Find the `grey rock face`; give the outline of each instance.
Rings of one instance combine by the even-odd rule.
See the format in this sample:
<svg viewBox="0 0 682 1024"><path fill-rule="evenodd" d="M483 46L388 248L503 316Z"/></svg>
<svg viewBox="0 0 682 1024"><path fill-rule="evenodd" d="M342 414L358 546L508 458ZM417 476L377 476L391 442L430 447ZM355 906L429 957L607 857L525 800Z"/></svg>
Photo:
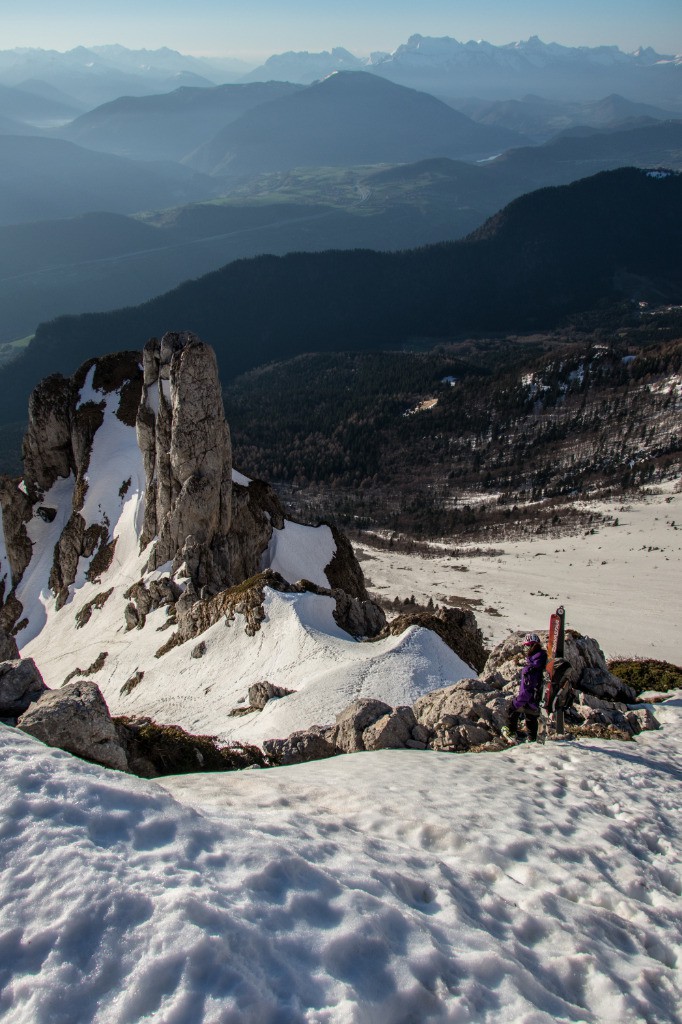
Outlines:
<svg viewBox="0 0 682 1024"><path fill-rule="evenodd" d="M363 732L385 715L389 715L394 710L383 701L371 698L359 698L337 715L333 733L334 744L340 752L351 753L364 750Z"/></svg>
<svg viewBox="0 0 682 1024"><path fill-rule="evenodd" d="M26 526L32 515L32 500L19 486L20 480L0 477L0 504L7 557L9 564L9 574L0 581L0 630L10 631L21 618L23 611L23 606L16 596L15 592L32 557L33 546L27 532Z"/></svg>
<svg viewBox="0 0 682 1024"><path fill-rule="evenodd" d="M60 689L48 691L19 718L18 727L50 746L57 747L98 764L123 771L128 771L127 758L103 697L98 687L93 682L84 681L66 685Z"/></svg>
<svg viewBox="0 0 682 1024"><path fill-rule="evenodd" d="M267 681L259 681L249 687L248 694L248 701L251 709L262 710L271 699L284 697L295 692L295 691L273 684Z"/></svg>
<svg viewBox="0 0 682 1024"><path fill-rule="evenodd" d="M13 720L25 712L33 702L37 701L47 688L32 658L20 660L17 653L15 658L4 660L0 663L0 718ZM11 648L11 644L7 642L6 647Z"/></svg>
<svg viewBox="0 0 682 1024"><path fill-rule="evenodd" d="M232 497L232 462L230 436L225 419L215 353L191 333L169 333L159 342L153 338L145 347L143 358L144 374L143 395L136 423L138 440L144 458L147 500L142 542L147 545L156 534L158 538L150 553L148 568L154 569L171 560L176 570L184 561L196 588L210 587L214 593L231 583L228 540L231 523Z"/></svg>
<svg viewBox="0 0 682 1024"><path fill-rule="evenodd" d="M419 611L403 613L390 621L379 637L399 635L412 625L432 630L468 665L475 671L480 671L485 663L488 652L484 644L482 632L478 627L475 616L469 609L456 608L440 608L432 612Z"/></svg>
<svg viewBox="0 0 682 1024"><path fill-rule="evenodd" d="M0 661L10 661L19 660L20 657L15 637L0 630Z"/></svg>
<svg viewBox="0 0 682 1024"><path fill-rule="evenodd" d="M68 477L70 473L76 471L72 442L71 426L77 393L73 380L65 378L58 373L44 379L33 391L29 400L29 422L23 445L23 458L26 478L34 482L43 492L48 490L59 477Z"/></svg>
<svg viewBox="0 0 682 1024"><path fill-rule="evenodd" d="M333 727L313 726L306 730L296 732L284 739L271 739L264 741L263 746L264 752L279 764L284 765L295 764L313 760L324 759L335 755L339 752L332 739Z"/></svg>
<svg viewBox="0 0 682 1024"><path fill-rule="evenodd" d="M362 742L365 750L369 751L385 749L397 749L407 747L410 742L414 740L413 731L417 724L412 707L401 706L384 715L363 731L362 736Z"/></svg>
<svg viewBox="0 0 682 1024"><path fill-rule="evenodd" d="M98 566L102 572L113 555L113 545L106 521L86 524L81 513L88 485L87 478L93 439L103 421L105 401L78 400L90 371L94 388L104 396L115 391L119 393L118 418L128 423L131 404L137 407L141 386L137 353L121 352L86 362L69 380L57 374L47 378L32 392L29 404L29 422L23 445L24 465L24 486L19 490L18 482L4 478L0 483L0 498L7 551L12 574L11 591L6 587L1 596L0 627L13 628L24 611L14 593L32 556L32 546L26 531L26 524L33 514L49 522L54 521L56 510L42 499L58 478L66 478L73 473L75 480L70 517L55 547L50 582L59 608L66 600L81 557L92 559L91 567Z"/></svg>
<svg viewBox="0 0 682 1024"><path fill-rule="evenodd" d="M284 511L273 489L266 482L254 480L247 486L235 483L232 486L232 522L228 540L228 547L232 578L234 582L248 579L257 574L260 569L262 555L269 543L273 529L282 529L284 525Z"/></svg>

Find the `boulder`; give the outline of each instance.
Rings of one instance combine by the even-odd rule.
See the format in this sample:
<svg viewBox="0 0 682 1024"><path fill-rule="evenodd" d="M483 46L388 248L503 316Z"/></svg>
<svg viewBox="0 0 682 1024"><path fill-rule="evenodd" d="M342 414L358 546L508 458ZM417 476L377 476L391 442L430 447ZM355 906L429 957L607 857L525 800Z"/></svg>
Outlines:
<svg viewBox="0 0 682 1024"><path fill-rule="evenodd" d="M47 689L41 675L34 662L31 658L21 660L17 657L2 661L0 665L0 718L12 720L23 714ZM5 648L11 650L12 645L9 641L14 639L5 637L7 641Z"/></svg>
<svg viewBox="0 0 682 1024"><path fill-rule="evenodd" d="M333 742L341 753L350 753L364 750L363 732L385 715L390 715L393 710L389 705L380 700L369 698L359 698L337 715L335 724L333 728Z"/></svg>
<svg viewBox="0 0 682 1024"><path fill-rule="evenodd" d="M57 747L92 762L123 771L128 771L127 758L101 692L94 682L80 681L55 690L49 690L18 719L18 727L50 746Z"/></svg>
<svg viewBox="0 0 682 1024"><path fill-rule="evenodd" d="M509 697L489 682L477 679L466 679L446 688L425 695L418 699L413 708L417 721L428 733L427 744L431 749L457 751L484 744L494 739L506 723Z"/></svg>
<svg viewBox="0 0 682 1024"><path fill-rule="evenodd" d="M381 634L386 625L386 619L383 610L376 604L368 598L364 600L351 596L344 590L333 588L331 594L335 600L336 605L333 615L335 620L340 627L351 635L360 638L374 638Z"/></svg>
<svg viewBox="0 0 682 1024"><path fill-rule="evenodd" d="M296 691L275 685L267 681L259 681L249 687L248 694L248 701L251 709L262 710L269 700L286 696Z"/></svg>
<svg viewBox="0 0 682 1024"><path fill-rule="evenodd" d="M642 707L643 708L630 709L625 716L630 724L634 733L636 734L642 731L656 730L661 727L650 708Z"/></svg>
<svg viewBox="0 0 682 1024"><path fill-rule="evenodd" d="M314 726L306 730L295 732L285 739L267 739L262 744L265 754L277 764L282 765L290 765L313 760L329 758L339 752L333 740L334 727L326 727Z"/></svg>
<svg viewBox="0 0 682 1024"><path fill-rule="evenodd" d="M499 730L506 721L506 713L509 697L494 686L483 680L477 679L464 679L450 686L424 695L415 702L414 709L416 718L420 725L432 730L445 715L460 721L492 725Z"/></svg>
<svg viewBox="0 0 682 1024"><path fill-rule="evenodd" d="M401 706L384 715L363 731L362 736L362 742L365 750L370 751L385 749L397 749L407 747L409 742L414 740L413 731L417 724L412 708L407 706Z"/></svg>

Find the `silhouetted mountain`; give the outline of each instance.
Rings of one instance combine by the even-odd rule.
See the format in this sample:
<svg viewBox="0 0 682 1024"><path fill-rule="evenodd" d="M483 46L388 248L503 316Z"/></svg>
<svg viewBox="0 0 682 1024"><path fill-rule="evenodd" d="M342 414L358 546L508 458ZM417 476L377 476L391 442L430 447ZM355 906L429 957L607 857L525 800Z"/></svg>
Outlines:
<svg viewBox="0 0 682 1024"><path fill-rule="evenodd" d="M517 199L466 240L393 254L358 250L244 259L138 307L112 313L62 318L40 326L25 355L0 375L6 400L2 410L3 422L22 418L29 389L47 372L70 372L88 355L137 346L169 329L192 329L216 348L224 380L269 360L287 358L300 352L361 350L458 336L463 332L530 329L559 323L566 315L628 296L680 301L682 294L682 174L624 169L591 177L562 188L545 189Z"/></svg>
<svg viewBox="0 0 682 1024"><path fill-rule="evenodd" d="M388 251L462 238L515 197L544 185L568 183L594 171L628 165L682 167L682 125L662 124L645 131L639 129L612 133L605 142L594 129L573 129L573 136L539 148L518 149L494 161L476 165L442 158L377 170L369 168L283 172L256 179L226 203L206 203L147 216L145 225L102 214L70 220L0 227L0 343L31 335L39 322L62 314L109 310L141 302L237 259L261 254L363 247Z"/></svg>
<svg viewBox="0 0 682 1024"><path fill-rule="evenodd" d="M509 180L515 177L523 181L527 189L552 184L563 184L575 180L577 173L584 176L626 165L652 168L658 166L682 168L682 120L658 122L613 131L598 131L594 129L574 129L538 147L526 147L510 150L489 165L489 169L493 175Z"/></svg>
<svg viewBox="0 0 682 1024"><path fill-rule="evenodd" d="M142 164L106 154L95 153L64 141L49 138L22 136L4 136L2 140L2 159L0 163L0 224L6 224L69 216L95 210L125 213L176 205L209 196L215 192L215 183L176 164Z"/></svg>
<svg viewBox="0 0 682 1024"><path fill-rule="evenodd" d="M479 99L451 100L450 104L477 122L490 125L500 125L525 135L539 142L547 140L565 130L578 126L588 126L598 129L616 128L636 118L648 118L658 120L666 120L676 117L673 112L649 104L637 103L615 94L597 101L580 103L563 102L532 95L519 99L490 102Z"/></svg>
<svg viewBox="0 0 682 1024"><path fill-rule="evenodd" d="M265 62L244 76L244 81L254 82L276 80L302 84L310 84L337 71L359 71L366 70L369 61L357 57L342 47L337 47L329 51L314 52L302 51L289 51L271 56Z"/></svg>
<svg viewBox="0 0 682 1024"><path fill-rule="evenodd" d="M280 82L269 82L244 85L224 85L211 88L181 88L169 93L139 97L124 96L87 112L60 131L60 136L87 148L143 160L181 160L192 153L197 147L213 138L219 130L258 104L289 95L302 87Z"/></svg>
<svg viewBox="0 0 682 1024"><path fill-rule="evenodd" d="M365 72L337 72L324 80L285 98L258 106L228 126L188 161L196 170L237 179L270 171L310 166L349 166L379 163L406 163L430 157L470 158L487 157L522 141L515 133L479 125L428 94L394 85Z"/></svg>
<svg viewBox="0 0 682 1024"><path fill-rule="evenodd" d="M0 85L0 114L11 119L24 124L41 127L70 120L77 115L78 111L73 107L51 98L46 97L18 88L4 85Z"/></svg>

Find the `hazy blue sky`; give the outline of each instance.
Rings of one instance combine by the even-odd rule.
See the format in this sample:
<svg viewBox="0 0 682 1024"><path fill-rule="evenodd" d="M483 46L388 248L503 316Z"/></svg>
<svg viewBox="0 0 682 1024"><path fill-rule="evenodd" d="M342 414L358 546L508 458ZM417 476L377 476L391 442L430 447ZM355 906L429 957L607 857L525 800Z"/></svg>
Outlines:
<svg viewBox="0 0 682 1024"><path fill-rule="evenodd" d="M682 0L422 0L421 5L412 0L81 0L0 0L0 49L29 45L62 50L81 44L120 43L131 48L168 46L186 53L241 56L254 59L290 49L322 50L339 45L361 55L377 49L392 50L414 33L451 36L461 40L484 39L499 44L539 35L545 42L555 41L570 45L614 43L629 51L641 44L652 46L662 52L682 52Z"/></svg>

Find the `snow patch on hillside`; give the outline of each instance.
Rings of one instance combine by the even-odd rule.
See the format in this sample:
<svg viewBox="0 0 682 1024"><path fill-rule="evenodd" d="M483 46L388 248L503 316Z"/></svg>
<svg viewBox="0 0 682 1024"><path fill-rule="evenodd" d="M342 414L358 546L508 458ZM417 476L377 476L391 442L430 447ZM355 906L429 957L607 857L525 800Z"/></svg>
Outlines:
<svg viewBox="0 0 682 1024"><path fill-rule="evenodd" d="M268 547L262 558L261 569L269 568L281 574L287 581L294 582L304 579L324 588L329 588L329 581L324 571L334 556L336 548L331 529L323 525L313 528L285 520L284 529L274 530Z"/></svg>

